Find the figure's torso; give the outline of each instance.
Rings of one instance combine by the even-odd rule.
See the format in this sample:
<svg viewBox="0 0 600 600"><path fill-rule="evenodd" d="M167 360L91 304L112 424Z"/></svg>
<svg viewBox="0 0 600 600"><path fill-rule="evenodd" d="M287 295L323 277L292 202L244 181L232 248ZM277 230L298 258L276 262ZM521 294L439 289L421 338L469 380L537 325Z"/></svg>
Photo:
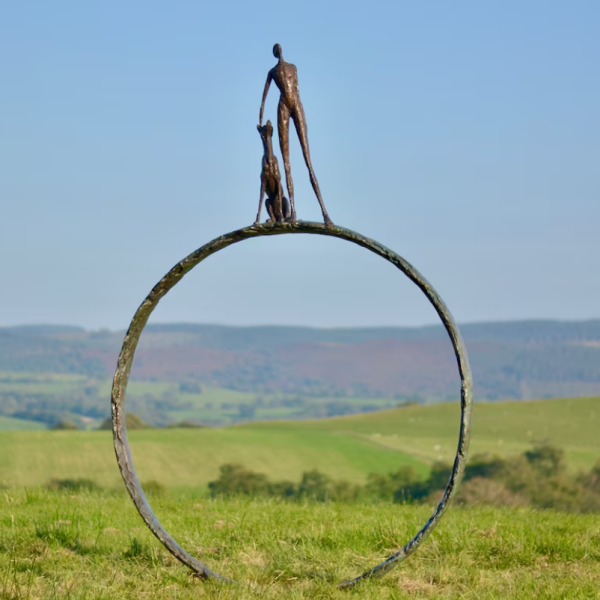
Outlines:
<svg viewBox="0 0 600 600"><path fill-rule="evenodd" d="M276 65L271 71L271 75L274 81L281 93L281 97L280 101L284 102L289 108L293 108L296 104L300 103L298 84L297 70L296 66L290 63L282 62Z"/></svg>

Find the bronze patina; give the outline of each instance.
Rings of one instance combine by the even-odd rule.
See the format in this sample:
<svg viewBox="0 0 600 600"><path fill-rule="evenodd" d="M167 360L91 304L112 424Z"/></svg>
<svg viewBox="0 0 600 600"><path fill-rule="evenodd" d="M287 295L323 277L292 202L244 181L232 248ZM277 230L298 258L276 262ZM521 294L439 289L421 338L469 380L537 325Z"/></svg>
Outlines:
<svg viewBox="0 0 600 600"><path fill-rule="evenodd" d="M257 126L263 145L264 153L262 163L260 197L258 211L255 224L259 223L260 219L264 195L268 195L265 205L270 219L266 222L280 222L290 219L290 207L287 198L283 196L279 167L277 159L273 153L272 144L273 127L270 120L263 126L259 125Z"/></svg>
<svg viewBox="0 0 600 600"><path fill-rule="evenodd" d="M360 246L387 260L408 277L424 294L436 310L450 338L456 358L461 381L461 416L457 450L452 472L440 502L428 521L408 543L389 556L386 560L353 579L341 583L339 587L351 587L364 578L381 575L416 551L438 523L454 495L465 468L471 428L472 398L472 379L466 350L457 326L446 305L428 281L409 263L390 249L360 234L336 225L328 226L318 223L297 221L293 223L275 223L254 225L223 235L206 244L175 265L155 286L136 312L125 337L118 361L113 383L111 400L114 444L117 460L128 491L140 515L152 532L176 558L200 576L232 581L216 573L192 556L177 543L163 527L149 505L135 470L127 437L124 405L126 389L135 351L142 332L151 314L163 297L190 271L208 257L234 244L257 237L288 234L308 234L334 237Z"/></svg>
<svg viewBox="0 0 600 600"><path fill-rule="evenodd" d="M311 184L316 195L322 211L324 222L328 225L332 224L324 204L317 179L312 166L309 149L306 119L299 93L297 69L295 65L284 61L280 44L276 44L273 48L273 55L280 60L276 66L269 71L265 85L260 110L259 125L262 125L265 101L267 97L271 82L275 83L281 94L278 105L278 118L277 123L279 139L286 177L286 183L291 205L291 220L296 221L294 190L289 157L289 128L290 118L293 120L299 139L303 154L309 173Z"/></svg>
<svg viewBox="0 0 600 600"><path fill-rule="evenodd" d="M259 210L254 224L219 237L199 248L174 266L154 287L135 313L123 342L114 377L111 398L114 447L118 464L127 489L141 517L152 532L175 557L199 576L229 582L234 581L220 575L192 556L176 542L161 524L148 503L135 469L127 436L124 402L129 376L138 342L150 316L162 298L190 271L208 257L234 244L257 237L289 234L307 234L334 237L360 246L391 263L420 289L435 309L448 334L454 350L461 381L460 427L456 454L451 474L439 503L429 519L410 541L393 553L383 562L367 570L359 576L339 584L339 587L351 587L364 578L381 575L416 551L441 519L457 489L465 468L470 436L472 408L472 379L466 350L457 326L446 305L428 281L409 263L396 253L375 241L355 232L333 224L327 215L310 161L304 114L298 92L296 67L283 61L281 47L277 44L273 50L280 63L269 72L265 87L258 128L263 144L264 152L262 164ZM321 206L325 224L297 221L289 161L289 117L294 120L314 190ZM273 128L270 121L262 125L264 104L272 79L281 91L278 113L278 130L285 168L291 208L283 195L278 164L273 152L272 143ZM267 224L260 224L260 215L265 192L267 196L266 207L270 217Z"/></svg>

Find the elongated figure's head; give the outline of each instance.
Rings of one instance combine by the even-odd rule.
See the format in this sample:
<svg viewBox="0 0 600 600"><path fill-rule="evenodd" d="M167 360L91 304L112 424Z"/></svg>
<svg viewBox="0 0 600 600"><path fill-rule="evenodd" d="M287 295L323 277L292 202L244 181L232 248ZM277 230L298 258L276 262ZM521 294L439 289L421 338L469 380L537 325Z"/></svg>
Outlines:
<svg viewBox="0 0 600 600"><path fill-rule="evenodd" d="M274 45L273 50L273 54L276 58L281 59L282 59L282 50L281 45L277 43L277 44Z"/></svg>

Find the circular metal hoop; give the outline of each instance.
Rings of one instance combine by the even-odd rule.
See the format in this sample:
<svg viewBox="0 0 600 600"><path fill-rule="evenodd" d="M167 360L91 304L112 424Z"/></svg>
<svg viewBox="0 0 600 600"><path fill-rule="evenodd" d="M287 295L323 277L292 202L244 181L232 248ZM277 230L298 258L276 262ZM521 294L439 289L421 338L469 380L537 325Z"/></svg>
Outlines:
<svg viewBox="0 0 600 600"><path fill-rule="evenodd" d="M472 408L472 379L466 350L457 326L444 302L423 276L410 264L397 254L380 244L353 231L337 226L327 227L319 223L298 221L294 223L284 223L256 225L235 231L217 238L192 253L172 268L156 285L140 306L134 316L123 342L114 377L111 398L114 445L117 461L127 489L141 517L152 532L175 557L200 576L229 582L233 580L221 576L192 556L180 546L163 527L153 512L146 498L135 470L128 441L125 421L124 404L126 388L137 344L150 315L162 297L182 279L184 275L209 256L235 243L251 238L272 235L299 233L323 235L348 241L367 249L392 263L420 288L437 312L452 342L461 379L461 422L457 451L451 475L441 500L428 521L412 540L391 555L388 559L353 579L341 583L339 587L351 587L362 579L384 573L416 551L440 520L456 490L465 468L470 436Z"/></svg>

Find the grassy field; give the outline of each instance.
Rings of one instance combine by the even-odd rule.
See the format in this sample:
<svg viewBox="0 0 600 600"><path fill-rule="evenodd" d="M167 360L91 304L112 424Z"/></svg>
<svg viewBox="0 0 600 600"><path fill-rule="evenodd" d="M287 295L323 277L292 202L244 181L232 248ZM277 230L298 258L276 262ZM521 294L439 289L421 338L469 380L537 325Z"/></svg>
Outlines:
<svg viewBox="0 0 600 600"><path fill-rule="evenodd" d="M17 431L40 430L46 429L46 426L42 423L33 421L0 416L0 431Z"/></svg>
<svg viewBox="0 0 600 600"><path fill-rule="evenodd" d="M321 417L327 416L327 405L333 406L332 410L342 405L342 412L350 412L359 413L389 409L398 406L399 401L387 398L323 397L303 398L303 404L296 406L286 406L282 404L295 398L295 394L260 395L217 388L208 388L201 394L178 394L177 399L193 404L189 409L170 411L168 415L172 421L190 420L211 425L222 425L235 423L241 420L247 421L248 417L240 416L240 406L249 405L253 407L252 420L302 419L312 414ZM138 387L133 385L134 390Z"/></svg>
<svg viewBox="0 0 600 600"><path fill-rule="evenodd" d="M576 515L520 508L453 508L420 551L391 573L351 591L338 590L335 584L372 566L410 539L429 517L432 507L388 504L286 502L275 500L211 499L206 496L206 483L217 477L219 465L233 461L277 479L298 480L302 472L315 467L337 479L364 482L367 472L389 472L409 463L424 475L434 460L453 457L458 433L459 408L456 402L321 420L257 422L215 429L149 429L129 432L133 455L142 482L154 480L168 487L166 494L149 496L155 511L175 539L209 566L241 582L233 585L204 582L190 576L148 532L125 493L114 456L110 431L3 431L0 437L0 506L0 600L47 598L330 598L403 598L460 599L598 598L600 586L600 515ZM537 442L548 442L564 448L572 469L591 466L600 456L599 418L600 398L476 404L471 451L489 451L504 455L519 453ZM89 478L108 489L97 492L52 492L43 487L51 478Z"/></svg>
<svg viewBox="0 0 600 600"><path fill-rule="evenodd" d="M135 410L148 420L161 424L189 420L214 426L224 425L253 420L291 419L353 413L387 409L397 406L399 401L390 398L320 397L300 396L296 394L260 394L196 385L197 392L184 391L175 383L131 380L128 387L129 399L137 398ZM97 380L80 375L0 372L0 416L2 412L2 398L12 394L18 395L20 404L26 398L37 397L37 405L47 410L55 409L62 419L73 421L81 428L92 429L97 427L102 420L99 415L109 416L109 402L112 380ZM80 413L82 393L86 396L87 408L94 407L94 412ZM157 400L162 406L157 416L156 409L145 415L144 411Z"/></svg>
<svg viewBox="0 0 600 600"><path fill-rule="evenodd" d="M219 466L225 463L237 462L254 471L264 473L275 479L298 479L303 471L317 468L336 479L363 482L369 472L390 472L405 464L412 464L423 475L434 460L453 458L458 436L459 406L454 403L426 406L414 406L382 412L319 420L258 422L215 429L154 429L129 432L132 450L141 481L155 480L171 488L205 489L206 483L216 478ZM493 452L504 456L523 452L535 443L548 442L565 450L571 469L590 468L600 456L600 437L597 432L600 422L600 398L570 399L476 404L475 410L471 452ZM43 486L50 478L91 478L101 485L111 487L122 486L114 457L111 432L45 431L5 431L0 437L0 483L7 485Z"/></svg>
<svg viewBox="0 0 600 600"><path fill-rule="evenodd" d="M471 453L490 452L504 456L523 452L534 444L548 443L565 449L568 461L575 468L592 466L600 457L600 397L524 401L515 401L476 403L474 408ZM369 414L301 423L278 424L291 430L304 426L316 431L326 431L353 434L363 439L369 439L383 446L404 451L426 462L438 459L449 460L454 457L459 429L459 406L453 402L428 406L412 406L400 409ZM269 429L273 425L253 423L252 427Z"/></svg>
<svg viewBox="0 0 600 600"><path fill-rule="evenodd" d="M0 599L66 598L183 599L203 597L223 599L265 598L270 599L333 598L398 599L410 598L445 599L597 599L600 586L600 515L570 515L521 509L452 509L420 551L382 578L366 582L351 591L337 590L336 584L376 564L414 535L430 514L431 506L291 503L262 500L198 500L171 496L152 499L157 512L176 540L212 568L239 581L235 584L206 583L193 577L150 535L125 494L61 494L38 489L5 491L0 497Z"/></svg>
<svg viewBox="0 0 600 600"><path fill-rule="evenodd" d="M35 373L0 372L0 392L10 392L14 391L31 394L53 394L58 395L70 391L78 386L84 385L88 379L82 375L45 373L41 374Z"/></svg>
<svg viewBox="0 0 600 600"><path fill-rule="evenodd" d="M316 467L338 479L362 481L370 471L385 472L397 469L401 464L413 464L422 474L428 470L426 464L402 452L379 445L370 440L328 432L274 430L268 433L251 428L238 427L218 429L152 430L132 431L129 436L136 467L142 481L154 480L173 488L205 488L208 481L217 478L220 464L239 461L252 470L267 473L278 479L298 479L302 472ZM52 478L89 478L104 486L113 487L122 486L114 455L111 432L44 431L40 432L5 432L0 438L0 483L7 485L42 485Z"/></svg>

